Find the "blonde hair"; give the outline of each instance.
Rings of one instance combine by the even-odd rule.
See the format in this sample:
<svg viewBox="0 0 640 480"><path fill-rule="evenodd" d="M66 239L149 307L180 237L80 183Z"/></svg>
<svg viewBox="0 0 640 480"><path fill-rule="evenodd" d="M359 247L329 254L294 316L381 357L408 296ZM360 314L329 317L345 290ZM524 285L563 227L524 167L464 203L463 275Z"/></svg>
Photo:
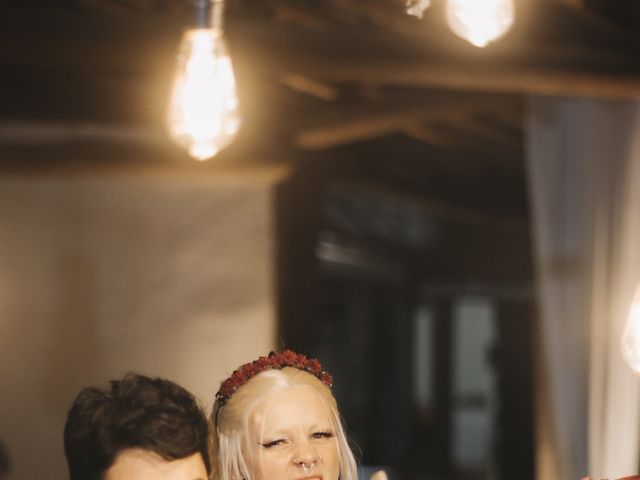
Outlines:
<svg viewBox="0 0 640 480"><path fill-rule="evenodd" d="M252 480L249 461L243 453L243 445L247 444L249 428L249 418L260 401L284 389L300 386L312 388L329 414L331 425L334 430L338 446L340 480L357 480L357 465L347 441L338 410L336 401L328 387L312 374L296 368L286 367L282 369L266 370L256 375L239 388L224 405L215 402L211 416L212 430L211 446L212 480Z"/></svg>

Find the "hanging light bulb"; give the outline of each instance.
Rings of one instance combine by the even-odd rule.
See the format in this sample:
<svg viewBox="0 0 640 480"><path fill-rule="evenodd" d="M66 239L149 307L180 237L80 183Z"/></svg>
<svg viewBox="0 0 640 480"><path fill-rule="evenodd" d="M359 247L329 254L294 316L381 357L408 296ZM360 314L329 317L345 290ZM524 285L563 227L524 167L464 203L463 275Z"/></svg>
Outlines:
<svg viewBox="0 0 640 480"><path fill-rule="evenodd" d="M514 0L448 0L447 7L447 20L454 33L468 41L475 46L482 47L504 35L512 26L514 19Z"/></svg>
<svg viewBox="0 0 640 480"><path fill-rule="evenodd" d="M222 0L214 0L209 5L212 9L207 25L185 31L179 49L177 70L171 94L168 115L168 125L170 134L174 141L186 149L191 156L199 160L205 160L212 157L232 142L238 131L241 123L238 106L235 78L231 61L225 43L221 26L222 20Z"/></svg>
<svg viewBox="0 0 640 480"><path fill-rule="evenodd" d="M407 0L406 5L406 10L407 14L417 17L421 19L424 12L430 5L430 0Z"/></svg>
<svg viewBox="0 0 640 480"><path fill-rule="evenodd" d="M638 289L631 305L627 320L621 340L622 356L634 372L640 373L640 289Z"/></svg>

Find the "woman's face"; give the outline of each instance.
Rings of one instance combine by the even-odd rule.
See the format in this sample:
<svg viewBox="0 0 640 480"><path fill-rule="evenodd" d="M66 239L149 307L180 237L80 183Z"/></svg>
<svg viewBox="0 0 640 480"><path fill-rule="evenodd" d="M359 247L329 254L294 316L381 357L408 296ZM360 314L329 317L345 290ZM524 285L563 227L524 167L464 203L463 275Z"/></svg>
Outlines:
<svg viewBox="0 0 640 480"><path fill-rule="evenodd" d="M318 396L310 387L296 386L276 393L260 402L249 418L249 460L253 480L337 480L339 475L339 457L336 434L331 425L329 414Z"/></svg>

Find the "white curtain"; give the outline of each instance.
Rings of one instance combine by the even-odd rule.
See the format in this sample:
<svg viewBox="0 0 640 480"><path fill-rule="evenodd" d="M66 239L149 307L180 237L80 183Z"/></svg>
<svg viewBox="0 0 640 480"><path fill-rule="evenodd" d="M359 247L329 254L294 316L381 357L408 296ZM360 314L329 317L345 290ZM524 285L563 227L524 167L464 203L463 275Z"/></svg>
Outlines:
<svg viewBox="0 0 640 480"><path fill-rule="evenodd" d="M595 478L613 478L638 472L640 379L625 365L620 352L620 339L634 291L640 282L640 104L636 102L609 101L573 98L529 98L527 104L526 129L526 148L531 197L541 325L541 351L550 413L548 421L554 473L560 479L577 479L587 474ZM539 468L538 478L548 480L548 473Z"/></svg>

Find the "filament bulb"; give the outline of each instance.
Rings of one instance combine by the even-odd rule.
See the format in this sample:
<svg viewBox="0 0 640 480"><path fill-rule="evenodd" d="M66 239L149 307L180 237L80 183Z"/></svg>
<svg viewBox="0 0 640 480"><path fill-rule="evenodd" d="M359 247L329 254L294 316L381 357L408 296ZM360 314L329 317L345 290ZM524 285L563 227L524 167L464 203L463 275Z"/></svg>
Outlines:
<svg viewBox="0 0 640 480"><path fill-rule="evenodd" d="M475 46L482 47L504 35L512 26L514 19L514 0L448 0L447 7L447 20L454 33L468 41Z"/></svg>
<svg viewBox="0 0 640 480"><path fill-rule="evenodd" d="M171 94L168 115L168 126L171 137L193 157L199 160L205 160L212 157L232 142L240 127L241 121L238 109L238 101L235 78L231 61L220 29L200 28L185 31L179 49L177 70Z"/></svg>

